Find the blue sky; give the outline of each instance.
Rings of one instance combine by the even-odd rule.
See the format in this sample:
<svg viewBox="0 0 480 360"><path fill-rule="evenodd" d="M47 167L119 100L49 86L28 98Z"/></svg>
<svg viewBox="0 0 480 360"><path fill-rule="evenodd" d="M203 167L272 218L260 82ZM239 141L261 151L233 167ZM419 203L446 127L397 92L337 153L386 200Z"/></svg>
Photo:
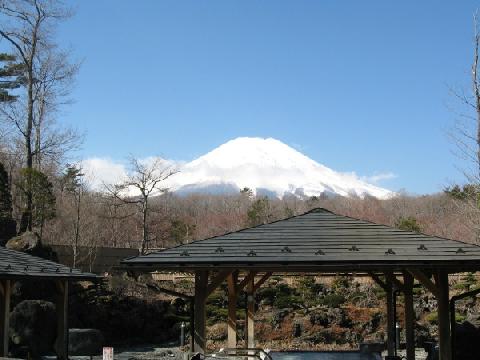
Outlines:
<svg viewBox="0 0 480 360"><path fill-rule="evenodd" d="M418 194L435 192L454 181L464 181L457 168L465 166L452 154L453 146L446 134L456 118L446 104L453 102L448 90L449 86L467 86L472 52L472 15L479 3L471 1L278 1L157 1L85 0L75 4L77 14L59 28L59 38L83 63L73 96L76 102L63 113L63 120L88 133L80 156L122 159L130 153L140 156L158 155L175 160L190 160L235 137L244 136L274 137L296 148L312 158L338 171L353 171L362 176L393 172L397 177L379 183L393 190L404 189Z"/></svg>

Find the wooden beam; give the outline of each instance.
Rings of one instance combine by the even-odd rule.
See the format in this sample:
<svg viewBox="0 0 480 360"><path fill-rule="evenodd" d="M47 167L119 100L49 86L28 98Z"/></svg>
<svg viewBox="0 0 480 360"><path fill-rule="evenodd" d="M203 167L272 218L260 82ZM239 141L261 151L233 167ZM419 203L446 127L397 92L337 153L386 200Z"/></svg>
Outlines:
<svg viewBox="0 0 480 360"><path fill-rule="evenodd" d="M436 275L439 295L437 298L438 304L438 318L439 340L439 350L440 360L452 360L451 338L451 334L449 310L449 293L448 272L440 270Z"/></svg>
<svg viewBox="0 0 480 360"><path fill-rule="evenodd" d="M392 283L395 288L403 292L404 290L404 284L391 272L385 272L385 275L390 282L391 283Z"/></svg>
<svg viewBox="0 0 480 360"><path fill-rule="evenodd" d="M419 270L407 270L424 286L438 299L439 296L439 292L438 288L435 284L426 274Z"/></svg>
<svg viewBox="0 0 480 360"><path fill-rule="evenodd" d="M369 273L369 274L376 283L386 292L388 292L389 291L388 284L381 279L377 274L373 273Z"/></svg>
<svg viewBox="0 0 480 360"><path fill-rule="evenodd" d="M69 285L68 280L56 280L57 290L56 304L57 324L57 336L55 346L56 351L58 359L64 360L68 360L68 342L69 338L68 317L68 293Z"/></svg>
<svg viewBox="0 0 480 360"><path fill-rule="evenodd" d="M12 284L10 280L2 280L0 283L1 294L0 299L0 357L8 357L9 345L9 326L10 308L11 288Z"/></svg>
<svg viewBox="0 0 480 360"><path fill-rule="evenodd" d="M228 276L232 273L232 270L221 270L211 281L207 286L206 293L207 297L225 280L226 280Z"/></svg>
<svg viewBox="0 0 480 360"><path fill-rule="evenodd" d="M258 272L256 271L250 271L238 285L236 289L237 292L240 292L255 276Z"/></svg>
<svg viewBox="0 0 480 360"><path fill-rule="evenodd" d="M246 335L245 348L255 348L254 324L255 303L254 280L254 276L251 276L247 285L247 309L245 331L246 329Z"/></svg>
<svg viewBox="0 0 480 360"><path fill-rule="evenodd" d="M193 351L198 353L205 354L206 350L206 301L207 297L208 275L208 271L204 270L200 270L195 272L195 284L194 307L194 347Z"/></svg>
<svg viewBox="0 0 480 360"><path fill-rule="evenodd" d="M238 279L238 271L236 271L227 276L228 288L228 317L227 322L228 344L228 348L237 348L237 326L236 305L238 293L237 294L236 287Z"/></svg>
<svg viewBox="0 0 480 360"><path fill-rule="evenodd" d="M413 297L413 292L414 278L410 273L406 272L404 274L404 295L405 317L405 327L406 349L406 360L415 360L415 338L414 325L415 319Z"/></svg>
<svg viewBox="0 0 480 360"><path fill-rule="evenodd" d="M273 273L271 272L267 272L267 273L263 275L261 279L256 283L254 284L253 291L255 292L270 278Z"/></svg>

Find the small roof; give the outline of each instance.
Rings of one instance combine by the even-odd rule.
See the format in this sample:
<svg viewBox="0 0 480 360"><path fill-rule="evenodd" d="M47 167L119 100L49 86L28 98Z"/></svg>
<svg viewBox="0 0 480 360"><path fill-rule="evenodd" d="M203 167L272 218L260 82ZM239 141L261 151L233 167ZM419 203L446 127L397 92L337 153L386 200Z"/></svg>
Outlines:
<svg viewBox="0 0 480 360"><path fill-rule="evenodd" d="M85 280L99 278L97 275L83 272L77 269L70 268L55 262L21 252L5 248L6 247L0 247L0 278L3 279L35 278L56 279L54 278L62 279Z"/></svg>
<svg viewBox="0 0 480 360"><path fill-rule="evenodd" d="M406 231L345 216L339 215L322 208L318 208L301 215L267 224L254 227L144 255L125 259L121 263L129 268L146 271L151 270L168 270L191 271L203 269L255 269L267 271L314 271L323 272L400 271L407 268L424 269L446 269L452 272L480 270L480 247L458 241Z"/></svg>

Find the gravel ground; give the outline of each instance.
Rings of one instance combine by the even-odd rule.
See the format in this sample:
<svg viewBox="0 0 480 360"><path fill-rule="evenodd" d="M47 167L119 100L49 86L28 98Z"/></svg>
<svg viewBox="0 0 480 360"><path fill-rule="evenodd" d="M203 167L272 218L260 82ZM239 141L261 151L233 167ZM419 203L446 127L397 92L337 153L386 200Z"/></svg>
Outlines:
<svg viewBox="0 0 480 360"><path fill-rule="evenodd" d="M416 348L415 356L415 360L426 360L428 354L421 348ZM398 353L398 357L399 355L402 359L406 358L406 354L405 350L399 350ZM381 354L384 357L388 354L385 352Z"/></svg>

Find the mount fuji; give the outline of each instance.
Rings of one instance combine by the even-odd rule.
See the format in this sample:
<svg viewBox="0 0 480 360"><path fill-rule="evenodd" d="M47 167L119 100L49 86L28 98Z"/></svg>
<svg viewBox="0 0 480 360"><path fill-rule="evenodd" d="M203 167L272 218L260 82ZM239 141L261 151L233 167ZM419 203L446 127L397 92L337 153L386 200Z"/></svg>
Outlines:
<svg viewBox="0 0 480 360"><path fill-rule="evenodd" d="M367 183L354 174L337 172L313 160L278 140L271 138L240 137L229 141L200 157L190 162L177 165L179 172L169 178L166 184L170 191L182 195L192 193L202 193L219 194L238 193L240 189L248 187L257 195L264 195L280 198L287 195L292 195L303 197L324 195L357 196L362 197L369 195L381 199L390 198L396 194L392 191Z"/></svg>

